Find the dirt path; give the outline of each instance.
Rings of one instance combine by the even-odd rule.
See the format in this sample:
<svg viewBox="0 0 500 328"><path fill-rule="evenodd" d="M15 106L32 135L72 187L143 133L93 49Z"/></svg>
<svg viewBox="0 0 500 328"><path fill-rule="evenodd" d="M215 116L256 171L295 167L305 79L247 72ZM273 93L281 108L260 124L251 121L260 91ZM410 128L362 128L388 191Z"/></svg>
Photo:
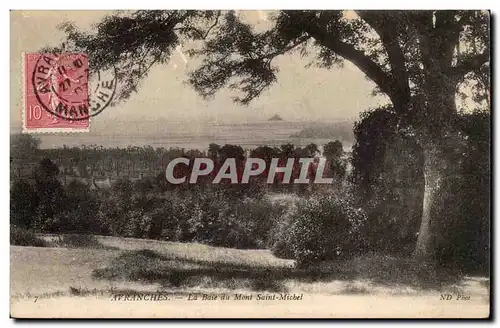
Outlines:
<svg viewBox="0 0 500 328"><path fill-rule="evenodd" d="M302 300L256 300L257 294L262 292L188 288L166 289L158 285L147 285L125 281L112 283L105 280L96 280L92 278L92 271L105 265L123 251L108 250L21 247L11 246L11 313L12 317L63 318L127 317L132 318L154 317L159 318L180 318L191 317L212 318L233 317L272 318L276 317L309 318L449 318L483 318L489 316L489 295L484 280L470 279L463 282L461 289L447 291L451 296L451 300L441 300L441 293L436 291L417 292L405 290L403 286L399 287L376 287L368 285L365 281L351 281L351 292L346 292L346 281L337 281L306 283L290 280L286 281L287 293L303 294ZM161 301L141 300L115 301L110 293L110 289L145 293L160 290L171 299ZM187 300L196 293L218 294L224 293L230 297L230 301L222 300ZM252 300L234 300L234 294L252 295ZM469 296L469 300L457 300L458 293ZM84 296L77 296L80 290L84 292ZM256 253L256 258L264 255Z"/></svg>

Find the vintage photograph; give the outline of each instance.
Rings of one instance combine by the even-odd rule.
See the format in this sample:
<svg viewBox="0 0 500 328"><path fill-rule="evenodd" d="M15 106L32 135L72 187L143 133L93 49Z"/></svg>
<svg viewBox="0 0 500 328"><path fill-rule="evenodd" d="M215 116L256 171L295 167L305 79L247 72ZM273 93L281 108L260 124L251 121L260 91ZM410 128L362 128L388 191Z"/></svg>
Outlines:
<svg viewBox="0 0 500 328"><path fill-rule="evenodd" d="M124 10L109 11L15 10L10 12L10 310L11 318L321 318L342 319L385 318L488 319L490 315L491 195L491 12L484 10Z"/></svg>

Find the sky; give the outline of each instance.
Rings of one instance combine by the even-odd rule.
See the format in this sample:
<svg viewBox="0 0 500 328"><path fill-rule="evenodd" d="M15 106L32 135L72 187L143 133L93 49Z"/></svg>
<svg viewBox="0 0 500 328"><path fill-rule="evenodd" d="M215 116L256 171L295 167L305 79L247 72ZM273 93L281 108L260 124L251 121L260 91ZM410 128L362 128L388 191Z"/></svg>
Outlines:
<svg viewBox="0 0 500 328"><path fill-rule="evenodd" d="M374 84L365 77L356 67L349 63L340 68L324 69L313 67L305 68L312 58L303 58L298 55L289 55L280 57L275 61L279 68L278 82L248 106L243 106L233 103L231 98L235 94L228 90L221 90L213 100L205 101L186 82L188 72L196 68L197 60L189 59L181 50L174 53L169 63L162 66L154 66L138 92L127 101L105 110L93 119L97 124L93 124L91 130L113 129L113 124L108 124L119 120L124 125L134 129L134 122L145 120L165 120L171 122L201 122L240 123L264 121L276 113L288 121L324 121L355 120L362 111L386 102L384 98L376 98L371 95ZM65 35L56 28L63 21L73 21L79 28L89 29L108 12L102 11L11 11L11 46L10 53L11 97L10 114L11 132L19 131L21 124L21 113L23 108L21 79L22 73L22 52L36 52L46 45L58 45ZM258 11L239 12L248 21L260 28L264 28L269 24L266 12Z"/></svg>

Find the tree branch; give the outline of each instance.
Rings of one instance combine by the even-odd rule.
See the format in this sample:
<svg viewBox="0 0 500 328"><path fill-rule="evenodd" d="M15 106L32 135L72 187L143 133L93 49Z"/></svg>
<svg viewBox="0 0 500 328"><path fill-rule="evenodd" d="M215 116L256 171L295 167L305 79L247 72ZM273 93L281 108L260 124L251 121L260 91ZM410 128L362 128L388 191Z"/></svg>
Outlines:
<svg viewBox="0 0 500 328"><path fill-rule="evenodd" d="M221 15L221 11L217 11L217 16L214 23L205 31L204 32L201 30L193 26L183 27L174 28L173 30L180 31L192 31L196 33L201 40L206 40L207 37L213 28L216 27L219 22L219 19Z"/></svg>
<svg viewBox="0 0 500 328"><path fill-rule="evenodd" d="M391 72L398 89L402 96L408 98L403 101L409 101L410 96L409 77L406 67L403 52L399 44L396 16L398 13L394 11L387 12L383 11L372 11L360 10L356 12L366 23L372 27L379 36L387 52L391 68Z"/></svg>
<svg viewBox="0 0 500 328"><path fill-rule="evenodd" d="M145 69L142 73L141 72L138 78L139 78L139 79L145 76L145 74L147 74L152 66L158 62L158 58L154 58L151 62Z"/></svg>
<svg viewBox="0 0 500 328"><path fill-rule="evenodd" d="M460 62L454 67L451 68L451 73L455 78L459 78L470 72L478 69L484 64L490 61L490 52L488 47L484 52L472 57L465 59Z"/></svg>
<svg viewBox="0 0 500 328"><path fill-rule="evenodd" d="M316 40L323 46L329 49L345 59L350 61L354 64L374 82L379 87L381 91L387 94L392 100L395 95L394 90L394 82L391 76L390 76L380 68L380 66L373 61L362 51L356 49L353 45L343 42L337 37L327 33L319 28L312 26L308 26L306 30L310 36Z"/></svg>
<svg viewBox="0 0 500 328"><path fill-rule="evenodd" d="M266 59L273 59L277 56L282 55L292 50L305 42L310 39L310 36L306 35L299 38L296 41L289 45L285 47L274 52L268 54L261 58Z"/></svg>
<svg viewBox="0 0 500 328"><path fill-rule="evenodd" d="M219 11L221 10L217 11L217 16L214 23L210 26L206 32L203 37L203 39L207 39L206 38L212 29L218 25L220 16L221 16L221 11Z"/></svg>
<svg viewBox="0 0 500 328"><path fill-rule="evenodd" d="M418 48L422 57L422 63L425 70L432 70L434 65L432 49L431 48L431 42L430 42L432 35L433 23L433 19L432 12L428 11L411 11L405 14L405 15L408 20L415 29L417 36L419 44Z"/></svg>
<svg viewBox="0 0 500 328"><path fill-rule="evenodd" d="M436 47L435 55L440 62L442 69L448 69L451 65L455 47L459 42L459 38L464 22L463 20L456 19L457 11L443 10L438 10L435 14L436 19L435 27L433 31L433 38L435 39Z"/></svg>

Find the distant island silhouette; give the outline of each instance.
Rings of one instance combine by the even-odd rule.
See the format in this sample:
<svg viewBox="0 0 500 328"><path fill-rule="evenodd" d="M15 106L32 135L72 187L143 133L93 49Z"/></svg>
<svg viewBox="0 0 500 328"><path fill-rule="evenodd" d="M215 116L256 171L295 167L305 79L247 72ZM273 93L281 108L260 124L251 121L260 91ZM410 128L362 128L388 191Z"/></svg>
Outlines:
<svg viewBox="0 0 500 328"><path fill-rule="evenodd" d="M268 119L268 121L283 121L283 118L281 117L277 114L275 114L275 115Z"/></svg>

